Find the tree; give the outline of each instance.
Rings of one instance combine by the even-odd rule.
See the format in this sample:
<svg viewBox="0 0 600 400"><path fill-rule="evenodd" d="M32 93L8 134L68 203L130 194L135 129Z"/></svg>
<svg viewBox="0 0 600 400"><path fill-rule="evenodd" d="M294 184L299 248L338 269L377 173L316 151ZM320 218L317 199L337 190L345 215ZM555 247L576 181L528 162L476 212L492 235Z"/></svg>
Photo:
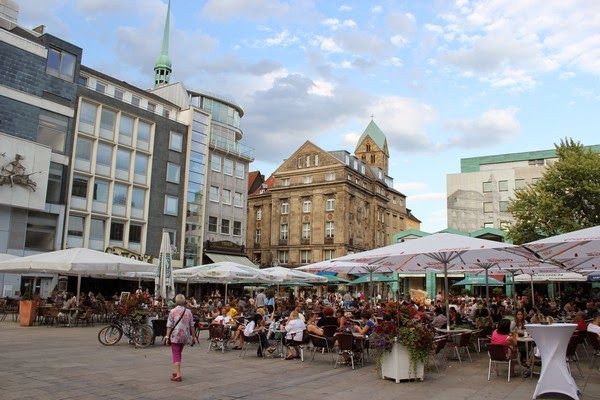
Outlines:
<svg viewBox="0 0 600 400"><path fill-rule="evenodd" d="M561 140L560 145L555 144L558 160L547 167L540 180L533 184L529 184L523 189L514 191L514 197L509 201L508 211L512 213L514 221L509 227L507 235L514 243L519 244L584 228L600 225L600 154L596 153L571 139Z"/></svg>

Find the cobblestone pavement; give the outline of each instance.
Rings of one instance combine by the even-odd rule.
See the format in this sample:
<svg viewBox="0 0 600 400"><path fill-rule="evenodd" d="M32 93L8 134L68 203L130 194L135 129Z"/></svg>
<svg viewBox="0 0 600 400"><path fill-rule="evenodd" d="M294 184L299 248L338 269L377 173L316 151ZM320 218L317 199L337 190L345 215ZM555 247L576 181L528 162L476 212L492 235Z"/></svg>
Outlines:
<svg viewBox="0 0 600 400"><path fill-rule="evenodd" d="M474 353L472 363L449 360L439 373L434 368L427 372L424 382L404 382L397 384L393 381L378 379L374 360L353 371L348 367L333 368L326 355L318 354L312 363L309 352L305 362L277 358L257 359L255 350L249 350L245 359L239 359L239 351L207 352L208 343L206 331L202 332L200 343L184 350L182 369L183 381L179 383L169 381L172 369L170 349L158 344L145 349L136 349L124 339L112 347L102 346L96 338L102 324L91 327L51 327L45 326L21 327L11 321L0 322L0 400L21 399L178 399L285 399L312 400L317 399L372 400L397 398L439 400L467 400L531 399L537 379L512 378L510 384L506 380L506 375L496 376L487 381L487 354ZM600 372L597 368L591 369L589 360L584 354L580 363L584 377L574 367L574 375L584 400L600 400ZM557 394L545 394L541 399L566 399L569 397Z"/></svg>

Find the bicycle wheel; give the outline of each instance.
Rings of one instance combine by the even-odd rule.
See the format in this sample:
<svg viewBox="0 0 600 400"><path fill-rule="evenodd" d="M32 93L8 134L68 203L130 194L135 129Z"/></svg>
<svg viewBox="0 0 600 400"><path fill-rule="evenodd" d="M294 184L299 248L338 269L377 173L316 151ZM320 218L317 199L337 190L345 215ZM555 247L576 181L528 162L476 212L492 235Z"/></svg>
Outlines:
<svg viewBox="0 0 600 400"><path fill-rule="evenodd" d="M101 344L108 346L116 344L121 338L123 333L121 329L118 325L111 325L103 328L99 331L98 335L98 339Z"/></svg>
<svg viewBox="0 0 600 400"><path fill-rule="evenodd" d="M136 347L148 347L152 342L153 335L154 333L152 328L148 325L142 324L144 325L139 325L135 327L132 334L132 338Z"/></svg>

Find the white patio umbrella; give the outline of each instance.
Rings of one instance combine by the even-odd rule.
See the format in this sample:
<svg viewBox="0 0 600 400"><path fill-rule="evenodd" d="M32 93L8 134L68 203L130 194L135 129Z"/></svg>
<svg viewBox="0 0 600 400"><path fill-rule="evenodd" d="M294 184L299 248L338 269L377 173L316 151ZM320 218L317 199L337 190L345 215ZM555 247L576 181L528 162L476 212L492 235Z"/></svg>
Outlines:
<svg viewBox="0 0 600 400"><path fill-rule="evenodd" d="M77 296L79 297L82 276L90 276L101 277L107 273L118 274L125 272L153 272L155 265L133 259L85 248L71 248L64 250L60 250L23 257L0 262L0 273L57 273L66 275L77 276Z"/></svg>
<svg viewBox="0 0 600 400"><path fill-rule="evenodd" d="M363 252L348 255L331 260L339 266L329 270L341 270L345 267L355 270L370 269L374 272L391 272L395 271L420 272L431 270L443 271L444 279L446 306L446 315L449 315L448 280L448 269L460 269L466 272L488 270L494 266L498 269L537 264L535 257L524 249L507 243L486 240L448 233L438 233L427 236ZM310 265L303 268L310 270Z"/></svg>
<svg viewBox="0 0 600 400"><path fill-rule="evenodd" d="M584 270L600 270L600 226L596 226L546 238L524 244L523 247L531 251L541 259L547 262L560 264L573 271Z"/></svg>
<svg viewBox="0 0 600 400"><path fill-rule="evenodd" d="M271 267L259 270L264 273L269 273L281 278L283 283L327 283L327 279L328 278L309 273L296 269L291 269L279 266Z"/></svg>
<svg viewBox="0 0 600 400"><path fill-rule="evenodd" d="M246 283L267 282L272 283L281 282L281 278L276 277L272 274L262 272L262 270L233 262L225 261L215 263L180 269L173 272L174 278L182 278L188 280L188 282L209 282L225 284L225 301L227 301L227 289L229 284L242 283Z"/></svg>
<svg viewBox="0 0 600 400"><path fill-rule="evenodd" d="M159 256L159 261L156 268L155 279L155 296L160 295L163 303L174 296L174 283L171 259L171 246L169 232L163 232Z"/></svg>

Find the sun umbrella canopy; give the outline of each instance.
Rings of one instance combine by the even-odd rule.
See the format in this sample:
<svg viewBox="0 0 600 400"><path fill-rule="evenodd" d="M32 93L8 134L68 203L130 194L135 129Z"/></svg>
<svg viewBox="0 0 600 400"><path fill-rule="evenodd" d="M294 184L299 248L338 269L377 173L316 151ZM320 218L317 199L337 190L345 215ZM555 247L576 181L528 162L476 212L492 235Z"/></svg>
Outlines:
<svg viewBox="0 0 600 400"><path fill-rule="evenodd" d="M532 281L535 282L546 282L569 281L586 281L587 277L581 274L572 272L564 272L560 273L546 273L524 274L516 275L514 280L517 282L524 282L528 283Z"/></svg>
<svg viewBox="0 0 600 400"><path fill-rule="evenodd" d="M327 283L328 285L347 284L351 281L348 280L334 275L319 275L324 277L327 279Z"/></svg>
<svg viewBox="0 0 600 400"><path fill-rule="evenodd" d="M301 283L305 282L312 283L327 283L327 278L309 273L297 270L298 269L291 269L279 266L272 267L259 270L264 273L268 273L281 278L283 283Z"/></svg>
<svg viewBox="0 0 600 400"><path fill-rule="evenodd" d="M490 286L497 286L504 285L504 282L498 280L488 276L486 281L486 275L476 275L474 276L470 276L453 284L454 286L465 285L485 286L486 284Z"/></svg>
<svg viewBox="0 0 600 400"><path fill-rule="evenodd" d="M262 270L233 262L224 261L221 262L180 269L173 272L174 277L186 279L196 282L231 283L256 282L281 282L281 279L269 273Z"/></svg>
<svg viewBox="0 0 600 400"><path fill-rule="evenodd" d="M392 277L374 273L372 274L367 274L363 275L356 279L350 282L349 285L355 285L373 282L393 282L397 280Z"/></svg>
<svg viewBox="0 0 600 400"><path fill-rule="evenodd" d="M561 264L570 269L600 270L600 226L597 226L550 237L524 244L523 247L529 249L542 259L551 262L556 262Z"/></svg>

